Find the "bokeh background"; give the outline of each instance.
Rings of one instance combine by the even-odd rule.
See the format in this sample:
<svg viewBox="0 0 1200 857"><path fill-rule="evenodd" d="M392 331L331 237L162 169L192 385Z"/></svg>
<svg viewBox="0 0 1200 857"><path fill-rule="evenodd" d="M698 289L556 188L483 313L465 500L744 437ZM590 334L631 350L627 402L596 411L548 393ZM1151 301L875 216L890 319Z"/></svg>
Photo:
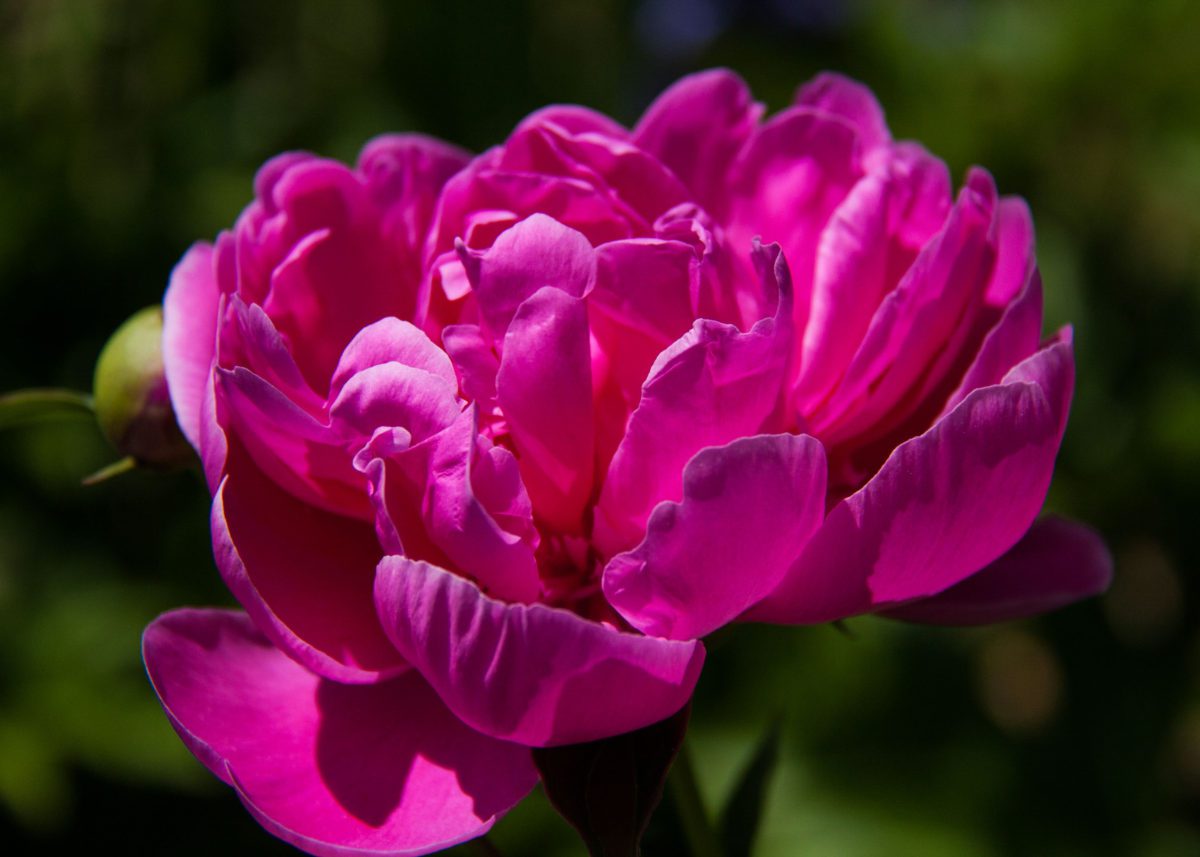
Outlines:
<svg viewBox="0 0 1200 857"><path fill-rule="evenodd" d="M1035 621L979 630L924 629L864 618L837 629L745 628L714 647L697 696L691 742L707 803L719 807L767 724L781 717L783 746L756 854L788 856L1200 855L1200 629L1196 626L1200 442L1200 8L1193 0L1056 0L873 2L869 0L530 0L502 2L3 0L0 4L0 390L46 385L86 389L102 341L131 311L159 300L171 266L193 240L215 236L250 198L254 168L281 149L304 148L349 160L372 134L413 128L478 149L503 138L522 115L547 102L584 102L629 123L678 74L718 64L736 68L773 109L786 105L796 85L823 67L865 80L880 96L897 136L922 140L961 177L969 164L987 164L1004 192L1024 194L1034 209L1051 326L1070 319L1077 327L1079 392L1049 504L1103 530L1117 557L1117 578L1108 596ZM137 649L141 627L159 611L181 604L230 604L211 562L205 489L193 474L134 474L88 489L79 480L113 457L88 422L66 422L0 433L0 844L4 853L285 854L175 740L144 678ZM492 838L505 855L582 855L570 832L537 793L498 825ZM679 854L668 800L647 843L647 856Z"/></svg>

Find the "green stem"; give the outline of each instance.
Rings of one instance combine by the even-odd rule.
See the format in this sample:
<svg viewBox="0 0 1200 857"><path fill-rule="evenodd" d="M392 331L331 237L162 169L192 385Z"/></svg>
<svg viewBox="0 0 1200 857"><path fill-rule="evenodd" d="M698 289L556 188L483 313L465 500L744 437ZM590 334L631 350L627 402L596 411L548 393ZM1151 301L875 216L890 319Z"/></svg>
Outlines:
<svg viewBox="0 0 1200 857"><path fill-rule="evenodd" d="M721 857L718 841L702 800L686 741L679 752L672 768L668 783L692 857Z"/></svg>

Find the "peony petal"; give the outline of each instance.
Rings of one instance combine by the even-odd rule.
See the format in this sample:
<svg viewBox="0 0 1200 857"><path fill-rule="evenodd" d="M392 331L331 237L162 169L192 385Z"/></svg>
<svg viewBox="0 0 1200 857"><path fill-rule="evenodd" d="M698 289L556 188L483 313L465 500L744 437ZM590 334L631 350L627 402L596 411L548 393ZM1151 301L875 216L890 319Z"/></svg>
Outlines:
<svg viewBox="0 0 1200 857"><path fill-rule="evenodd" d="M395 674L405 665L382 633L372 603L373 570L382 553L371 524L327 513L297 500L266 477L236 445L231 448L227 475L216 494L212 514L214 553L225 582L257 624L284 651L317 674L345 683L371 683Z"/></svg>
<svg viewBox="0 0 1200 857"><path fill-rule="evenodd" d="M962 582L934 596L886 611L883 615L914 622L947 625L971 625L1013 620L1049 611L1101 593L1107 589L1113 574L1112 558L1098 533L1082 524L1056 517L1038 520L1020 541L1004 555Z"/></svg>
<svg viewBox="0 0 1200 857"><path fill-rule="evenodd" d="M891 139L882 108L869 88L851 79L836 73L823 72L804 84L796 94L795 103L801 106L814 108L846 120L857 130L864 150L870 150L888 144Z"/></svg>
<svg viewBox="0 0 1200 857"><path fill-rule="evenodd" d="M501 339L521 304L543 287L551 286L573 297L581 297L590 289L595 279L595 254L588 240L578 232L545 215L535 214L502 233L488 251L474 256L464 248L460 251L483 316L493 336Z"/></svg>
<svg viewBox="0 0 1200 857"><path fill-rule="evenodd" d="M629 622L647 634L676 640L699 638L728 623L775 589L799 550L822 522L825 509L826 467L823 446L812 437L786 434L742 438L725 446L705 449L691 459L683 472L683 501L660 503L650 516L645 538L637 548L614 558L604 570L603 585L606 599Z"/></svg>
<svg viewBox="0 0 1200 857"><path fill-rule="evenodd" d="M274 835L318 857L404 857L431 853L482 834L537 783L528 749L488 738L467 727L451 714L417 673L411 671L388 682L370 687L340 685L317 677L273 647L243 614L227 611L185 609L163 615L148 627L142 640L148 674L171 722L187 746L223 781L234 786L250 812Z"/></svg>
<svg viewBox="0 0 1200 857"><path fill-rule="evenodd" d="M402 427L410 433L414 442L419 442L448 426L461 413L461 404L457 396L457 384L451 373L451 379L400 363L391 362L365 368L347 380L329 410L331 426L348 447L361 446L378 427Z"/></svg>
<svg viewBox="0 0 1200 857"><path fill-rule="evenodd" d="M594 472L594 426L588 316L585 302L553 286L542 288L520 305L505 336L497 382L498 401L506 417L524 480L538 516L560 532L579 533L583 525L583 511L591 497Z"/></svg>
<svg viewBox="0 0 1200 857"><path fill-rule="evenodd" d="M760 320L747 334L730 325L700 319L688 333L660 355L644 385L640 404L631 416L626 434L612 459L596 509L594 539L601 552L609 556L632 547L640 541L652 509L658 502L681 498L683 467L703 447L723 445L737 438L758 433L778 405L791 345L791 294L786 263L777 245L755 250L764 279L775 279L780 296L775 317Z"/></svg>
<svg viewBox="0 0 1200 857"><path fill-rule="evenodd" d="M442 332L443 345L453 364L461 391L466 398L478 401L490 401L496 397L496 378L499 368L499 360L489 341L483 334L478 325L459 324L446 326Z"/></svg>
<svg viewBox="0 0 1200 857"><path fill-rule="evenodd" d="M215 276L213 246L206 243L197 243L191 247L172 271L163 304L163 363L172 406L181 430L195 449L200 450L200 415L206 388L210 385L216 350L216 333L220 295Z"/></svg>
<svg viewBox="0 0 1200 857"><path fill-rule="evenodd" d="M630 731L658 721L679 710L691 695L705 656L699 641L675 642L623 632L564 610L543 605L505 604L482 595L475 585L435 566L398 557L384 557L375 578L378 612L391 640L432 685L442 699L463 721L488 735L536 747L584 742Z"/></svg>
<svg viewBox="0 0 1200 857"><path fill-rule="evenodd" d="M753 100L748 87L740 77L727 69L715 69L684 77L660 95L646 111L634 131L633 140L636 145L659 158L689 189L692 197L715 214L722 212L727 204L726 182L730 166L738 152L756 127L763 112L763 106Z"/></svg>
<svg viewBox="0 0 1200 857"><path fill-rule="evenodd" d="M788 261L795 287L796 330L803 331L807 319L818 239L830 217L862 174L855 129L838 117L808 108L794 107L779 113L757 129L740 153L729 174L730 209L727 224L727 245L742 253L757 236L765 243L779 243Z"/></svg>
<svg viewBox="0 0 1200 857"><path fill-rule="evenodd" d="M356 374L368 368L391 362L415 368L439 377L451 384L457 383L454 369L446 354L418 328L409 322L389 317L370 324L355 335L342 354L332 377L330 399L335 398L349 379Z"/></svg>
<svg viewBox="0 0 1200 857"><path fill-rule="evenodd" d="M754 620L787 623L822 622L935 594L957 584L1004 553L1026 532L1042 505L1064 428L1073 386L1074 369L1069 336L1063 336L1012 370L1000 385L978 389L928 431L898 447L876 475L861 490L837 504L787 574L779 588L748 615Z"/></svg>

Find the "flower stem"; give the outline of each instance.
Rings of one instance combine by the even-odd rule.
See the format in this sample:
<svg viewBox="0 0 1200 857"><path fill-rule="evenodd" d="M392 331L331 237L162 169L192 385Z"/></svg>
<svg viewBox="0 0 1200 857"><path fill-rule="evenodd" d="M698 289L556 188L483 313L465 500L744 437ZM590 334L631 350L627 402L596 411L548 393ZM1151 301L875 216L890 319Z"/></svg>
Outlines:
<svg viewBox="0 0 1200 857"><path fill-rule="evenodd" d="M702 800L686 741L678 753L669 778L669 786L692 857L721 857L718 841Z"/></svg>

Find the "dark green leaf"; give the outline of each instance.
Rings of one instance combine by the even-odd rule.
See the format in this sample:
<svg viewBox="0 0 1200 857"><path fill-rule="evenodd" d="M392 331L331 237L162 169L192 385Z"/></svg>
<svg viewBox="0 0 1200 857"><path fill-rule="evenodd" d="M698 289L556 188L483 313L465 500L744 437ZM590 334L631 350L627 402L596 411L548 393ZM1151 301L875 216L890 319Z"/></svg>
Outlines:
<svg viewBox="0 0 1200 857"><path fill-rule="evenodd" d="M769 782L778 761L781 729L780 720L776 718L763 736L722 811L718 824L718 834L723 857L750 857L762 815Z"/></svg>
<svg viewBox="0 0 1200 857"><path fill-rule="evenodd" d="M667 774L684 738L690 711L690 704L671 717L637 731L598 741L552 748L534 748L533 756L549 801L579 833L592 857L637 857L642 836L654 811L661 799Z"/></svg>

